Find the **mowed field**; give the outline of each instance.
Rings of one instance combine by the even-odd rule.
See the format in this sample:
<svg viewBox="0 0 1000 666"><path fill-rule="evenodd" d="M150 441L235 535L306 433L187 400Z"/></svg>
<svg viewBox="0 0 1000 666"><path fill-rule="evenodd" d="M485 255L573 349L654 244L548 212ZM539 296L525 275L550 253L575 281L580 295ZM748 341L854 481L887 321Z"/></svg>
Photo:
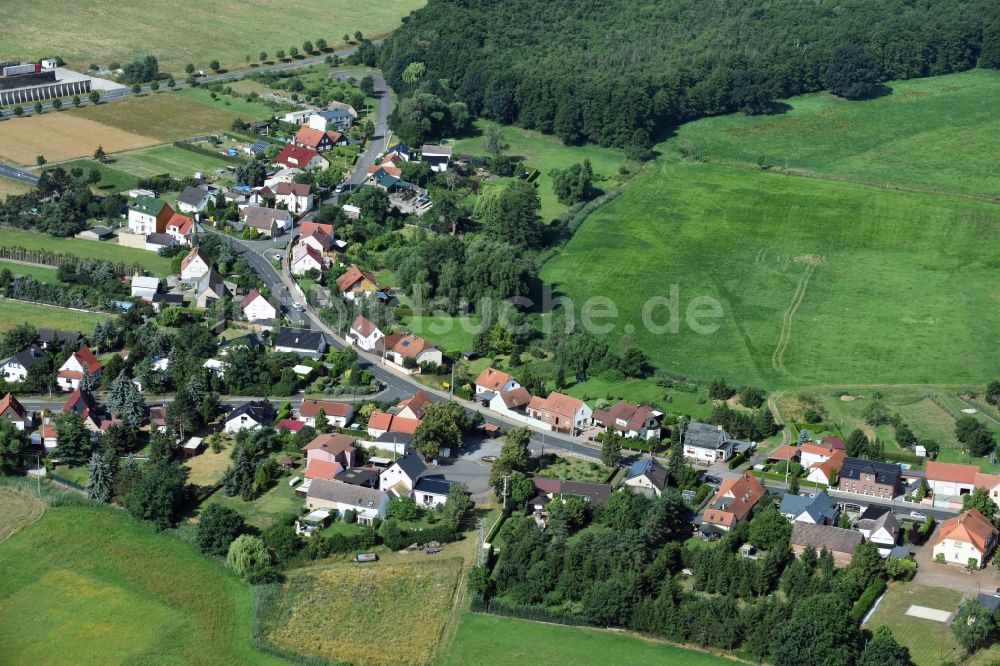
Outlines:
<svg viewBox="0 0 1000 666"><path fill-rule="evenodd" d="M0 487L0 506L4 507L0 515L0 543L42 515L45 508L45 503L20 490L10 487Z"/></svg>
<svg viewBox="0 0 1000 666"><path fill-rule="evenodd" d="M982 383L1000 374L1000 359L990 351L1000 319L1000 239L1000 206L966 197L882 189L838 180L771 173L758 169L683 161L677 155L677 139L659 146L664 155L623 187L623 194L591 215L561 252L542 268L542 278L572 300L578 314L589 296L607 296L620 311L610 335L615 342L630 334L659 368L702 379L723 375L732 382L776 387L809 384L880 383ZM642 324L643 308L651 297L670 298L671 284L678 286L678 332L655 334ZM687 324L688 307L704 297L720 306L722 318L699 320L703 324L719 324L715 333L698 333ZM668 308L659 306L652 310L655 323L667 322Z"/></svg>
<svg viewBox="0 0 1000 666"><path fill-rule="evenodd" d="M204 3L193 0L176 0L170 3L152 2L123 3L116 0L97 0L87 3L87 11L66 11L63 3L51 1L9 0L4 3L5 28L0 34L0 52L33 59L59 54L73 67L86 67L93 62L106 67L110 61L126 62L151 53L157 57L163 70L182 75L186 62L206 70L211 59L218 59L224 67L246 66L245 56L267 51L272 56L277 49L302 48L303 41L324 38L334 47L342 45L342 36L360 31L369 39L384 36L399 26L401 18L425 4L424 0L383 0L371 3L360 3L349 0L290 0L280 3L254 3L250 8L244 3Z"/></svg>
<svg viewBox="0 0 1000 666"><path fill-rule="evenodd" d="M101 146L108 152L133 149L160 143L157 139L143 133L144 127L138 123L129 131L105 124L82 115L83 109L73 111L49 112L0 122L0 159L20 165L35 165L37 156L42 155L50 162L67 160L79 157L92 156L97 147ZM108 108L113 105L102 105L93 109Z"/></svg>
<svg viewBox="0 0 1000 666"><path fill-rule="evenodd" d="M24 264L8 261L0 260L0 273L4 270L10 270L13 276L30 277L41 282L51 283L55 284L59 283L57 269L53 267Z"/></svg>
<svg viewBox="0 0 1000 666"><path fill-rule="evenodd" d="M31 231L5 228L0 235L0 246L11 247L20 247L30 250L43 250L99 260L107 260L115 263L136 264L155 275L164 276L169 275L171 259L160 257L157 253L136 248L123 247L115 241L102 242L73 238L58 238Z"/></svg>
<svg viewBox="0 0 1000 666"><path fill-rule="evenodd" d="M221 159L217 159L178 148L170 144L142 150L118 154L113 157L112 168L140 177L148 177L168 173L179 178L190 178L197 170L211 175L217 168L225 168L228 163Z"/></svg>
<svg viewBox="0 0 1000 666"><path fill-rule="evenodd" d="M817 93L788 100L789 110L779 115L765 116L730 115L692 122L679 128L677 143L701 158L740 162L756 166L761 158L768 166L835 175L881 185L888 184L1000 197L1000 171L995 166L1000 147L1000 117L995 111L1000 105L1000 72L988 69L976 69L951 75L890 83L892 94L861 103L845 101L829 93Z"/></svg>
<svg viewBox="0 0 1000 666"><path fill-rule="evenodd" d="M33 188L26 183L11 179L0 177L0 201L11 195L25 194Z"/></svg>
<svg viewBox="0 0 1000 666"><path fill-rule="evenodd" d="M197 552L193 546L134 521L126 512L77 500L67 505L49 506L42 516L6 540L0 550L0 625L4 627L4 638L0 643L0 662L7 664L120 664L129 663L268 664L285 663L251 648L250 591L217 562Z"/></svg>
<svg viewBox="0 0 1000 666"><path fill-rule="evenodd" d="M650 666L717 666L740 663L724 657L651 640L642 639L628 633L533 622L518 619L474 613L463 613L456 635L451 645L436 662L440 666L463 666L470 663L485 666L503 666L528 663L538 666L561 666L565 664L642 664Z"/></svg>
<svg viewBox="0 0 1000 666"><path fill-rule="evenodd" d="M417 552L402 556L388 555L393 562L382 561L366 565L347 562L325 566L315 566L290 572L265 633L267 640L283 648L322 659L341 660L356 664L428 664L433 659L442 630L451 608L456 584L462 568L462 560L455 558L433 559ZM366 637L378 636L377 640L365 640ZM482 663L475 659L463 663ZM404 557L414 561L399 562Z"/></svg>
<svg viewBox="0 0 1000 666"><path fill-rule="evenodd" d="M0 333L10 329L21 323L28 323L36 327L55 328L65 330L78 330L84 333L90 333L97 322L111 318L109 314L72 310L55 306L29 303L5 299L0 301Z"/></svg>

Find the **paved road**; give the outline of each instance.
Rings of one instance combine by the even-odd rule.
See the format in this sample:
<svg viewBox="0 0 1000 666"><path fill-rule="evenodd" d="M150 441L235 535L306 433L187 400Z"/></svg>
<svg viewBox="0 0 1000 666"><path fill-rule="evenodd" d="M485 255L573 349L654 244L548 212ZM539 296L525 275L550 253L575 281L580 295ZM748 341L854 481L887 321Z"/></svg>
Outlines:
<svg viewBox="0 0 1000 666"><path fill-rule="evenodd" d="M350 177L350 183L355 186L361 184L367 176L367 168L374 164L379 154L385 150L389 136L388 119L392 111L394 103L394 95L387 85L381 73L376 70L356 70L332 73L331 77L342 81L351 77L362 77L368 75L372 76L374 83L374 96L378 101L374 134L366 149L358 158L355 168Z"/></svg>
<svg viewBox="0 0 1000 666"><path fill-rule="evenodd" d="M37 175L27 172L2 162L0 162L0 176L20 181L32 185L36 185L39 179Z"/></svg>

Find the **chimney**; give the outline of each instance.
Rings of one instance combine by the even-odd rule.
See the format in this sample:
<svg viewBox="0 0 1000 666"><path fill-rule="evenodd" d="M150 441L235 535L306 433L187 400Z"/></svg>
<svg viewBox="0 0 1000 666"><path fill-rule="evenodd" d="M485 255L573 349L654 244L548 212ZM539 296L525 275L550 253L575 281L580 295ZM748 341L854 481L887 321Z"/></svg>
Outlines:
<svg viewBox="0 0 1000 666"><path fill-rule="evenodd" d="M718 431L722 431L723 430L723 426L721 424L716 426Z"/></svg>

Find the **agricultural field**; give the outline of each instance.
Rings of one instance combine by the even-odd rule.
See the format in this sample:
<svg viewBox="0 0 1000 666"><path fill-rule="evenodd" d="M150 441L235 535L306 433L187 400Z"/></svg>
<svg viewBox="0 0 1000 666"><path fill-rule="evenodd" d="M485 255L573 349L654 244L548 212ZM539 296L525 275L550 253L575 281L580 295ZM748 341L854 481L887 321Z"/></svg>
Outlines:
<svg viewBox="0 0 1000 666"><path fill-rule="evenodd" d="M716 666L739 663L726 657L639 637L628 633L533 622L512 618L466 612L461 617L456 635L450 646L436 662L440 666L461 666L474 663L483 666L499 666L518 663L530 663L537 666L559 666L570 663L593 664L614 664L624 662L654 666L673 666L680 663L686 666Z"/></svg>
<svg viewBox="0 0 1000 666"><path fill-rule="evenodd" d="M51 267L35 265L23 264L15 262L0 260L0 273L4 270L8 270L16 277L30 277L40 282L53 283L59 283L56 267Z"/></svg>
<svg viewBox="0 0 1000 666"><path fill-rule="evenodd" d="M1000 314L981 305L995 300L1000 242L992 232L1000 218L996 205L959 198L880 190L853 184L696 163L664 156L624 187L623 194L591 214L568 244L542 268L542 278L571 299L578 313L591 296L612 297L619 313L610 336L612 344L629 334L660 369L705 380L724 374L732 383L771 386L878 381L887 383L984 382L1000 374L1000 361L989 348ZM671 285L677 285L678 332L669 331L667 306L658 306L652 314L667 332L658 335L642 325L642 308L652 296L669 300ZM705 334L688 325L688 314L706 297L718 304L722 317L697 319ZM617 242L608 244L609 229L613 229Z"/></svg>
<svg viewBox="0 0 1000 666"><path fill-rule="evenodd" d="M108 314L67 309L56 306L44 305L4 299L0 301L0 333L10 329L19 324L26 322L36 327L47 327L68 330L78 330L85 333L90 333L97 322L111 318Z"/></svg>
<svg viewBox="0 0 1000 666"><path fill-rule="evenodd" d="M94 106L90 105L62 113L89 120L108 128L116 128L121 132L141 134L152 139L144 145L162 143L213 132L229 130L233 121L241 115L218 105L210 105L176 92L165 91L160 93L129 97L119 100ZM104 149L109 153L126 149L121 147L112 150L105 142ZM87 153L92 155L95 146Z"/></svg>
<svg viewBox="0 0 1000 666"><path fill-rule="evenodd" d="M85 111L104 113L113 106L115 111L106 114L115 115L121 104L128 104L130 100L121 102L58 112L51 111L46 113L18 118L0 123L0 159L20 165L35 165L37 156L42 155L50 162L61 161L92 156L99 145L109 153L153 145L161 141L146 133L147 126L143 123L135 123L129 129L103 124L100 119L84 115Z"/></svg>
<svg viewBox="0 0 1000 666"><path fill-rule="evenodd" d="M561 169L589 158L596 178L593 186L599 189L610 189L618 184L618 171L621 166L629 166L629 162L622 151L593 145L575 146L566 146L558 138L530 130L509 126L500 126L509 147L505 154L521 160L524 166L539 169L538 190L541 201L541 217L547 223L566 211L566 206L559 203L553 191L549 172L554 169ZM485 121L477 121L478 136L458 140L454 146L455 154L484 156L484 132L489 123Z"/></svg>
<svg viewBox="0 0 1000 666"><path fill-rule="evenodd" d="M0 177L0 201L4 200L7 197L13 195L25 194L33 189L31 185L12 179Z"/></svg>
<svg viewBox="0 0 1000 666"><path fill-rule="evenodd" d="M391 555L381 561L367 565L346 562L292 571L265 622L264 633L266 640L278 646L307 656L365 664L431 664L452 605L456 586L463 567L460 559L439 554L432 558L416 552L403 555ZM358 640L358 636L377 636L379 640Z"/></svg>
<svg viewBox="0 0 1000 666"><path fill-rule="evenodd" d="M116 241L95 241L73 238L58 238L30 231L5 228L0 236L0 246L11 247L19 247L29 250L44 250L98 260L106 260L115 263L136 264L151 273L163 277L170 273L170 259L160 257L157 253L139 249L120 246Z"/></svg>
<svg viewBox="0 0 1000 666"><path fill-rule="evenodd" d="M0 487L0 504L4 509L0 516L0 543L15 534L24 527L40 517L45 509L45 503L22 491L11 487Z"/></svg>
<svg viewBox="0 0 1000 666"><path fill-rule="evenodd" d="M114 0L98 0L88 5L88 12L59 12L59 4L46 1L11 0L4 5L8 13L6 28L0 38L0 52L33 59L60 54L71 67L85 68L92 63L104 66L113 61L124 63L151 53L158 58L161 69L182 76L185 64L190 62L205 70L212 59L217 59L225 68L246 67L246 54L255 59L260 51L267 51L272 58L275 51L296 46L301 50L303 41L324 37L332 48L344 47L342 36L360 31L368 38L374 39L385 36L399 25L402 18L425 4L424 0L394 0L377 3L358 3L347 0L290 0L279 5L258 4L249 13L243 5L227 4L211 6L192 0L180 0L167 4L155 3L123 4Z"/></svg>
<svg viewBox="0 0 1000 666"><path fill-rule="evenodd" d="M232 663L275 664L283 661L255 651L251 646L250 590L215 561L200 554L189 544L134 521L126 512L60 495L58 506L49 506L41 517L5 541L0 551L0 567L6 573L0 580L0 624L5 627L5 639L0 644L0 663L107 664L110 654L121 663Z"/></svg>
<svg viewBox="0 0 1000 666"><path fill-rule="evenodd" d="M216 169L225 168L229 163L223 160L196 153L169 145L165 145L147 149L116 154L113 158L113 169L144 178L169 173L176 178L190 178L197 170L209 175L214 174Z"/></svg>
<svg viewBox="0 0 1000 666"><path fill-rule="evenodd" d="M1000 118L992 111L1000 105L1000 72L988 69L976 69L950 75L889 83L893 93L864 102L849 102L824 91L787 100L788 109L781 114L760 116L732 115L701 120L680 127L676 144L697 158L758 166L761 162L773 168L831 175L875 184L929 189L999 197L1000 175L994 167L1000 147Z"/></svg>
<svg viewBox="0 0 1000 666"><path fill-rule="evenodd" d="M65 163L61 165L67 169L80 168L86 173L93 169L97 169L101 175L101 179L91 187L101 193L113 193L124 192L137 186L139 178L109 165L117 163L117 157L111 157L107 163L102 163L89 159L80 159Z"/></svg>

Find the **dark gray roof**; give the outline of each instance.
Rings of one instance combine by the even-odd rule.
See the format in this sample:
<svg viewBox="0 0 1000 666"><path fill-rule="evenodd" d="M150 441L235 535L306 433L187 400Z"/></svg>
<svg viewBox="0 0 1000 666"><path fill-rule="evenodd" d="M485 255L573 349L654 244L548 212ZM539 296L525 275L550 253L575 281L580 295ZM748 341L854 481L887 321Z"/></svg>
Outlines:
<svg viewBox="0 0 1000 666"><path fill-rule="evenodd" d="M82 334L78 331L68 331L43 327L41 328L36 328L37 336L37 341L41 344L48 344L53 338L57 339L60 345L64 344L68 341L74 344L82 338Z"/></svg>
<svg viewBox="0 0 1000 666"><path fill-rule="evenodd" d="M723 448L731 439L729 435L720 426L699 422L689 422L683 438L684 445L708 449L716 449Z"/></svg>
<svg viewBox="0 0 1000 666"><path fill-rule="evenodd" d="M417 453L411 452L397 459L394 464L398 465L401 469L410 479L414 479L427 469L426 465Z"/></svg>
<svg viewBox="0 0 1000 666"><path fill-rule="evenodd" d="M312 479L307 493L308 497L347 504L364 509L376 509L386 496L383 492L374 489L342 482L336 480Z"/></svg>
<svg viewBox="0 0 1000 666"><path fill-rule="evenodd" d="M897 464L846 457L839 473L840 479L860 479L861 474L875 474L876 482L884 484L898 485L902 469Z"/></svg>
<svg viewBox="0 0 1000 666"><path fill-rule="evenodd" d="M566 480L561 482L560 493L564 495L568 495L580 497L596 505L603 505L610 498L612 491L612 486L608 484L594 483Z"/></svg>
<svg viewBox="0 0 1000 666"><path fill-rule="evenodd" d="M199 188L188 186L179 194L177 201L186 205L197 206L210 194L208 192Z"/></svg>
<svg viewBox="0 0 1000 666"><path fill-rule="evenodd" d="M829 496L826 492L818 492L813 498L806 495L793 495L785 492L779 509L782 514L798 516L805 512L811 517L813 521L819 523L827 519L832 520L837 515L837 510Z"/></svg>
<svg viewBox="0 0 1000 666"><path fill-rule="evenodd" d="M166 294L158 292L152 296L152 302L156 303L175 304L183 304L184 300L184 296L181 294Z"/></svg>
<svg viewBox="0 0 1000 666"><path fill-rule="evenodd" d="M351 467L335 476L335 480L345 483L353 485L373 487L377 485L380 469L371 468Z"/></svg>
<svg viewBox="0 0 1000 666"><path fill-rule="evenodd" d="M275 333L273 338L275 346L287 347L291 349L296 349L312 351L322 351L325 347L325 339L322 332L307 329L287 328L282 328Z"/></svg>
<svg viewBox="0 0 1000 666"><path fill-rule="evenodd" d="M219 273L212 269L200 278L198 288L198 292L203 293L208 290L210 290L220 297L224 295L228 292L223 279Z"/></svg>
<svg viewBox="0 0 1000 666"><path fill-rule="evenodd" d="M4 364L13 361L27 369L45 358L44 353L35 346L31 346L9 358L2 362Z"/></svg>
<svg viewBox="0 0 1000 666"><path fill-rule="evenodd" d="M642 458L632 464L626 478L632 478L640 476L645 476L658 490L662 490L667 486L668 473L665 467L653 458Z"/></svg>
<svg viewBox="0 0 1000 666"><path fill-rule="evenodd" d="M831 552L846 553L853 554L854 550L863 542L863 536L858 532L827 525L820 525L802 522L794 522L790 541L792 545L811 546L819 551L825 548Z"/></svg>
<svg viewBox="0 0 1000 666"><path fill-rule="evenodd" d="M387 431L374 440L376 443L397 444L411 445L414 438L413 434L391 431Z"/></svg>
<svg viewBox="0 0 1000 666"><path fill-rule="evenodd" d="M890 513L892 508L884 506L872 504L867 507L863 513L859 516L858 521L865 520L870 520L874 521L882 517L886 513Z"/></svg>
<svg viewBox="0 0 1000 666"><path fill-rule="evenodd" d="M251 401L243 404L234 409L227 418L227 422L242 415L246 415L252 418L256 422L262 424L267 424L274 420L276 414L273 408L267 403L263 401Z"/></svg>
<svg viewBox="0 0 1000 666"><path fill-rule="evenodd" d="M426 476L418 480L413 490L441 495L447 495L453 482L446 479L440 475Z"/></svg>
<svg viewBox="0 0 1000 666"><path fill-rule="evenodd" d="M174 244L174 238L168 234L162 233L151 233L146 235L146 242L152 244L167 246Z"/></svg>

